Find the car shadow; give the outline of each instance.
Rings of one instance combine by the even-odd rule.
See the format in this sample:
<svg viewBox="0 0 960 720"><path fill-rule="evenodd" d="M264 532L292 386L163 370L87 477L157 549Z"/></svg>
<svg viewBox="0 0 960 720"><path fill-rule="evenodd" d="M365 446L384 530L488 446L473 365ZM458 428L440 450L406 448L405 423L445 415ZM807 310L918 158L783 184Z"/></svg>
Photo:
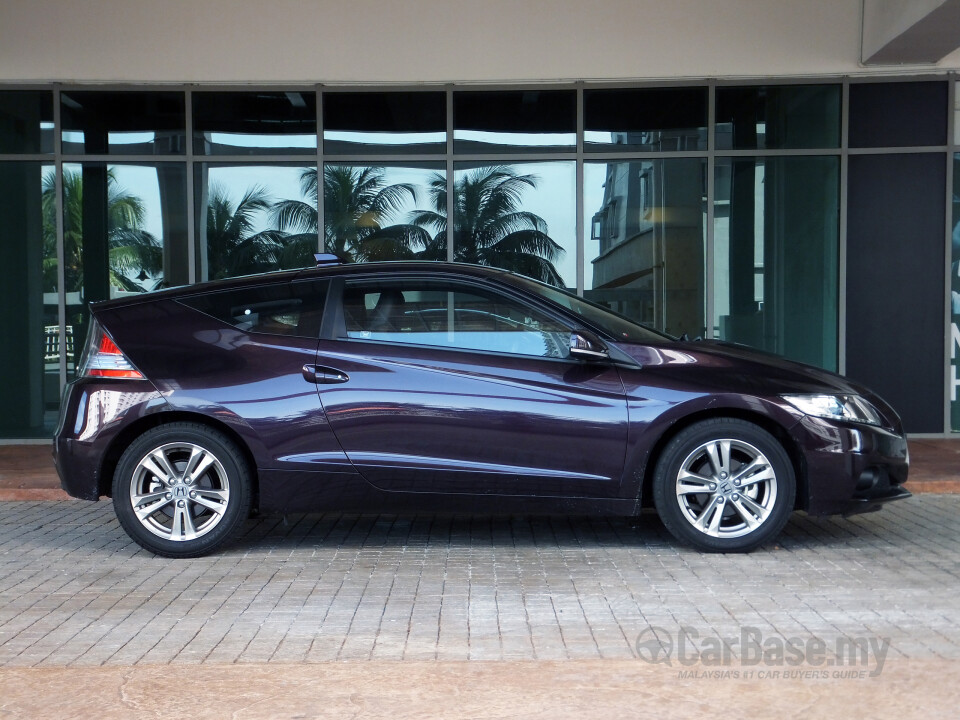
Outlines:
<svg viewBox="0 0 960 720"><path fill-rule="evenodd" d="M271 514L247 522L241 534L225 551L233 553L298 553L312 548L375 549L446 548L454 552L485 547L527 549L546 547L584 551L620 548L653 553L698 553L673 538L653 511L645 511L640 518L610 517L511 515L506 516L434 514L427 515ZM818 518L795 512L779 537L755 551L822 549L882 540L897 542L899 538L895 531L865 516L849 519L838 517Z"/></svg>
<svg viewBox="0 0 960 720"><path fill-rule="evenodd" d="M624 549L639 555L699 554L673 538L653 511L645 511L640 518L568 516L431 514L427 515L269 514L246 521L235 539L210 557L313 555L339 549L381 551L440 550L446 553L460 553L482 548L532 550L558 548L562 551L582 552ZM42 514L19 529L15 543L0 543L0 554L23 559L56 551L60 559L95 560L107 557L156 557L130 540L117 522L110 504L68 501L56 504L67 509L52 519ZM762 553L783 550L802 552L881 544L899 545L907 541L902 529L880 513L849 518L835 517L818 518L795 512L778 538L753 552Z"/></svg>

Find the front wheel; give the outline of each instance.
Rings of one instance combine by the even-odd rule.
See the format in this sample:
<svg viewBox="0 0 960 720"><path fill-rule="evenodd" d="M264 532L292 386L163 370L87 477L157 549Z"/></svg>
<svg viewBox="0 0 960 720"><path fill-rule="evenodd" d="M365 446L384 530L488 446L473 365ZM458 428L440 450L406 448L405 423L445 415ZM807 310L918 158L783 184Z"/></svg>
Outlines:
<svg viewBox="0 0 960 720"><path fill-rule="evenodd" d="M656 467L653 483L654 501L661 520L674 536L700 550L714 552L747 552L778 535L785 525L794 506L796 482L792 465L781 444L767 431L749 422L731 418L719 418L699 422L683 430L668 443Z"/></svg>
<svg viewBox="0 0 960 720"><path fill-rule="evenodd" d="M144 548L165 557L196 557L210 552L228 540L247 516L251 501L251 484L250 473L240 451L228 437L204 425L180 422L160 426L147 431L131 443L121 457L113 477L113 503L120 523L131 538Z"/></svg>

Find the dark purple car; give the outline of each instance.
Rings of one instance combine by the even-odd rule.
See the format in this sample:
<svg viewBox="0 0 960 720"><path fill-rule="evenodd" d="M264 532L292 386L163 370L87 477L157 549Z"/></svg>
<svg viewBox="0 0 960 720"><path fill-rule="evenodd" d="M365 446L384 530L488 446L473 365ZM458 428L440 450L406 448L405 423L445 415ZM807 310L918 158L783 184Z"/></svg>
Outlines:
<svg viewBox="0 0 960 720"><path fill-rule="evenodd" d="M873 393L838 375L728 343L679 340L653 331L575 296L510 273L482 267L439 263L390 263L343 265L319 255L320 267L179 288L91 305L92 322L78 378L66 391L54 448L63 488L78 499L112 496L120 523L135 541L159 555L186 557L204 554L226 542L253 510L379 512L428 511L591 513L633 515L652 502L671 534L703 551L747 551L777 536L795 508L817 515L875 510L885 501L907 497L908 450L897 413Z"/></svg>

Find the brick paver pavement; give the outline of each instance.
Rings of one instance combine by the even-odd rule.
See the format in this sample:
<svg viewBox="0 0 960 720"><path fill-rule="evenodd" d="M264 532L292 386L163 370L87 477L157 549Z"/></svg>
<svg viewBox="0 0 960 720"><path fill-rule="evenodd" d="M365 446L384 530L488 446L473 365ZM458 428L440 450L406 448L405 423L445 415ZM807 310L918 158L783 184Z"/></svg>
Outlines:
<svg viewBox="0 0 960 720"><path fill-rule="evenodd" d="M750 627L766 638L888 638L891 660L960 660L960 495L926 495L890 505L879 513L851 518L814 519L795 514L779 542L747 555L705 555L678 546L652 515L637 529L622 519L518 517L298 515L249 521L242 538L217 555L193 560L163 560L137 548L119 528L109 502L0 502L0 667L123 666L156 664L309 663L339 660L435 661L458 660L552 660L637 659L637 638L652 626L673 637L684 626L704 637L734 638Z"/></svg>

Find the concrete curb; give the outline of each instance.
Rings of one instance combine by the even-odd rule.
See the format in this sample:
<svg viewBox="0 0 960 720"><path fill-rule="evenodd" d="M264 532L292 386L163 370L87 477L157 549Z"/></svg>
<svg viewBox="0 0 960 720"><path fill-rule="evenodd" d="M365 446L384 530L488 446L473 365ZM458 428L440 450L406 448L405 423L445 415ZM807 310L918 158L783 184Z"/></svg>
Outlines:
<svg viewBox="0 0 960 720"><path fill-rule="evenodd" d="M48 488L0 488L0 502L5 501L60 501L72 499L67 493L60 489Z"/></svg>
<svg viewBox="0 0 960 720"><path fill-rule="evenodd" d="M843 680L822 670L824 679L804 679L821 671L804 667L792 676L763 667L753 673L727 667L651 665L635 658L555 661L360 661L308 664L263 663L212 665L8 668L0 669L0 692L10 716L95 717L108 720L150 715L209 717L413 718L516 718L547 717L563 720L590 717L636 717L642 707L658 706L658 717L677 718L701 715L705 708L736 702L745 717L795 718L809 716L867 717L895 720L906 717L955 718L960 694L955 684L943 680L957 673L957 660L894 660L881 678ZM168 691L186 675L191 681L190 701Z"/></svg>

